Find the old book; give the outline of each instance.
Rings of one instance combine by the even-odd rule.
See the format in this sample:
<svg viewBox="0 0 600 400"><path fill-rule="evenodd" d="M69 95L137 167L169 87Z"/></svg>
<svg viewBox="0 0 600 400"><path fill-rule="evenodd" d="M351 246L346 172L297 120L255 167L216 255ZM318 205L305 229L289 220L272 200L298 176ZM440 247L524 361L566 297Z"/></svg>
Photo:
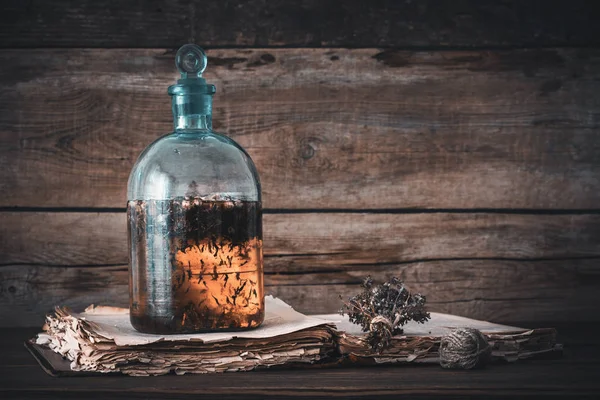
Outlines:
<svg viewBox="0 0 600 400"><path fill-rule="evenodd" d="M551 328L527 329L481 321L447 314L431 313L431 319L424 324L408 323L402 335L393 337L390 347L378 354L370 349L359 326L350 323L347 318L336 314L330 315L307 316L297 312L280 300L267 295L265 323L252 331L167 335L140 334L130 325L128 309L89 306L84 313L74 313L58 307L54 315L48 316L44 331L37 336L36 344L49 349L69 360L70 366L58 365L63 373L67 367L69 373L103 373L118 372L129 375L158 375L173 372L177 374L246 371L258 368L295 364L339 364L348 361L360 364L411 363L439 363L438 351L441 338L460 326L480 329L491 344L493 359L511 362L530 357L560 352L562 348L556 341L556 331ZM52 364L43 351L37 351L37 358L44 358Z"/></svg>
<svg viewBox="0 0 600 400"><path fill-rule="evenodd" d="M119 372L129 375L158 375L173 372L177 374L252 370L259 367L298 363L316 363L336 351L335 329L325 320L300 314L279 299L267 295L265 321L259 328L249 331L193 334L161 335L143 334L134 330L130 323L128 310L114 307L88 307L84 313L74 313L58 307L55 314L48 316L44 330L36 339L36 344L45 346L69 360L71 371Z"/></svg>
<svg viewBox="0 0 600 400"><path fill-rule="evenodd" d="M454 328L467 327L478 329L485 335L492 349L492 360L510 362L542 355L555 354L560 354L562 350L562 345L556 343L557 331L551 328L528 329L482 321L453 315L432 312L430 320L422 324L411 322L404 326L404 333L392 338L390 347L380 353L374 352L366 342L366 333L362 332L358 326L349 322L347 318L334 315L325 315L320 317L334 322L340 332L338 340L338 344L340 353L359 363L370 361L376 363L439 363L439 347L441 338L451 333Z"/></svg>

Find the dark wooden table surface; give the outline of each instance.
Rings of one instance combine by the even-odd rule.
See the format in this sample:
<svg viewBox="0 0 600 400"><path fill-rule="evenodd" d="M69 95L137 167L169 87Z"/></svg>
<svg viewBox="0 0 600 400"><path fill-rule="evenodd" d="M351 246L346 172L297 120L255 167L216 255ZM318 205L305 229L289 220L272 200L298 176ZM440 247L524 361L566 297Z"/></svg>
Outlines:
<svg viewBox="0 0 600 400"><path fill-rule="evenodd" d="M488 398L525 397L600 398L600 348L597 343L598 324L578 324L571 326L558 325L560 342L565 344L564 356L560 359L526 361L515 364L494 364L483 370L473 371L448 371L434 365L370 367L338 367L327 369L271 370L243 373L189 376L167 376L136 378L119 376L54 378L46 374L23 346L23 342L37 333L35 328L4 329L0 331L0 352L2 359L0 367L0 399L17 398L58 398L62 399L131 398L173 399L186 398L203 399L314 398L397 398L403 396L410 398L454 398L483 397Z"/></svg>

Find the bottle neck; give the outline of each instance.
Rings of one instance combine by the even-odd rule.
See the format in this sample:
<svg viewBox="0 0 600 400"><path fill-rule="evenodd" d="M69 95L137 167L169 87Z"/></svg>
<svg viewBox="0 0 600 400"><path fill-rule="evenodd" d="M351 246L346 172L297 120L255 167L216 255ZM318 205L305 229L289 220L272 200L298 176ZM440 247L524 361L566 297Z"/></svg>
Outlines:
<svg viewBox="0 0 600 400"><path fill-rule="evenodd" d="M176 131L185 130L212 130L212 94L186 94L184 95L172 95L172 108L174 120L174 126Z"/></svg>

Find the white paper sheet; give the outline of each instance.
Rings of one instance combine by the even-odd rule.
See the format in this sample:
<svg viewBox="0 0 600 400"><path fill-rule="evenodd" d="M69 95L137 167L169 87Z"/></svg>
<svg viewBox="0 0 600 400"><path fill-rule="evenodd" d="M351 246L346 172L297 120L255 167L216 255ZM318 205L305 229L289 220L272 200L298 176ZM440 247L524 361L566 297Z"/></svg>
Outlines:
<svg viewBox="0 0 600 400"><path fill-rule="evenodd" d="M96 333L108 339L112 339L117 346L130 346L141 345L163 341L199 341L207 343L231 340L233 338L262 339L282 335L328 323L327 317L323 318L318 318L311 316L306 316L296 311L284 302L271 296L265 296L265 319L262 325L255 329L247 331L165 335L146 334L136 331L130 323L128 310L112 307L101 307L89 308L84 312L72 316L84 319L97 325Z"/></svg>
<svg viewBox="0 0 600 400"><path fill-rule="evenodd" d="M430 312L431 319L422 324L410 320L403 328L405 336L444 336L450 333L453 328L466 327L474 328L486 333L502 333L523 332L529 330L522 328L499 324L447 314ZM314 315L312 316L335 324L338 330L353 335L359 336L365 334L362 330L360 326L349 322L347 316L342 316L338 314Z"/></svg>

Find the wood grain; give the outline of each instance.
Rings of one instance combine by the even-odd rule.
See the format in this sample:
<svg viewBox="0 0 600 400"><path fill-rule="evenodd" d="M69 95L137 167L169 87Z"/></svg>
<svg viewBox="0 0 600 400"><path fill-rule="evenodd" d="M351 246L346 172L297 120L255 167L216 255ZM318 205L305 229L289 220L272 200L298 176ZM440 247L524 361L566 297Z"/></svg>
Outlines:
<svg viewBox="0 0 600 400"><path fill-rule="evenodd" d="M536 209L595 209L600 199L600 95L600 52L596 50L541 50L426 52L330 49L211 50L207 78L219 87L215 102L215 128L228 133L247 149L256 162L263 183L265 207L273 209L388 209L423 208L446 209L499 208ZM53 50L5 50L0 52L0 173L1 207L124 207L126 180L132 165L141 149L172 127L166 86L174 82L173 53L162 50Z"/></svg>
<svg viewBox="0 0 600 400"><path fill-rule="evenodd" d="M480 260L420 262L408 265L404 264L340 268L340 272L328 272L307 268L305 272L290 274L274 272L267 261L266 292L284 300L300 311L308 314L337 312L342 303L340 296L346 298L360 291L359 282L368 274L380 282L393 276L401 277L412 290L426 294L430 310L502 322L527 321L531 324L541 321L599 321L600 317L596 304L597 294L600 289L600 270L597 259L558 261L512 261ZM27 265L13 265L0 267L0 326L41 326L45 314L51 312L55 305L65 305L80 311L91 304L106 304L128 307L128 279L127 266L101 267L58 267Z"/></svg>
<svg viewBox="0 0 600 400"><path fill-rule="evenodd" d="M267 279L269 292L288 301L304 312L311 313L327 313L337 311L340 303L339 296L345 298L360 291L359 284L369 274L378 282L382 282L394 276L401 278L412 290L425 294L430 308L435 311L469 316L479 319L510 322L519 321L540 321L597 320L600 316L594 298L598 290L600 269L597 258L568 260L496 260L492 259L427 261L410 263L341 267L329 270L308 268L305 272L268 272Z"/></svg>
<svg viewBox="0 0 600 400"><path fill-rule="evenodd" d="M264 232L265 254L271 264L287 271L308 266L318 267L367 265L425 260L486 258L526 260L589 257L600 257L600 215L532 215L477 213L382 214L378 213L304 213L298 214L269 214L264 216ZM2 212L0 216L0 251L3 255L2 264L87 265L121 265L127 263L126 213L88 213Z"/></svg>
<svg viewBox="0 0 600 400"><path fill-rule="evenodd" d="M340 304L339 295L347 296L357 291L362 278L369 274L381 281L392 276L402 277L412 289L425 293L433 310L498 321L585 320L600 320L595 299L600 286L598 260L600 253L600 215L527 215L476 213L459 214L443 213L421 214L318 213L314 214L265 214L265 265L267 292L282 298L303 312L316 313L336 312ZM35 325L57 303L81 308L93 303L128 304L125 215L121 213L54 213L0 212L0 252L4 255L0 275L0 325Z"/></svg>
<svg viewBox="0 0 600 400"><path fill-rule="evenodd" d="M600 32L598 25L590 22L598 19L600 15L593 2L581 0L561 1L511 1L471 0L456 2L393 0L360 1L310 0L295 2L280 0L221 1L159 0L126 3L115 0L83 0L76 3L65 0L28 1L4 0L0 21L0 47L177 47L189 41L197 41L208 47L229 46L365 47L565 46L599 45Z"/></svg>
<svg viewBox="0 0 600 400"><path fill-rule="evenodd" d="M0 14L0 296L0 326L38 325L55 304L80 308L94 302L127 305L127 262L124 213L125 187L130 168L144 147L172 127L167 87L175 81L174 48L193 40L211 49L207 79L219 87L215 103L215 128L228 134L249 151L259 168L264 192L267 290L305 312L333 312L339 307L339 298L355 292L365 274L380 280L399 275L414 289L427 294L431 309L496 321L600 320L597 303L600 251L600 26L600 9L588 1L462 1L458 2L412 1L309 0L300 2L252 0L246 2L178 0L124 3L119 1L5 1ZM361 392L339 383L310 386L302 393L396 397L400 392L386 385ZM426 396L440 393L417 385L401 392ZM481 393L477 388L452 386L454 396ZM28 386L31 396L53 393L51 386ZM131 389L130 395L162 397L165 392ZM84 384L69 389L75 398L88 391ZM256 387L249 393L257 397L274 392ZM218 395L237 395L236 388L224 388ZM534 385L548 385L549 370ZM558 384L550 394L568 393ZM292 393L276 385L276 395ZM18 397L26 392L15 390L4 393Z"/></svg>

